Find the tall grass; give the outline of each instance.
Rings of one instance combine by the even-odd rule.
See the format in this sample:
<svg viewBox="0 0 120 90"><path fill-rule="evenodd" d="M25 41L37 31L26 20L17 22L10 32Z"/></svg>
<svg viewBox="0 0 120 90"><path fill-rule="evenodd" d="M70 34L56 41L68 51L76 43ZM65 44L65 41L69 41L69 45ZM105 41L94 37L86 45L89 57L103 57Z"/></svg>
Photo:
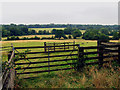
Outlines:
<svg viewBox="0 0 120 90"><path fill-rule="evenodd" d="M67 71L61 71L53 73L41 75L41 77L33 79L32 78L30 79L21 79L16 81L16 89L17 87L22 88L120 88L120 67L113 67L112 64L108 63L109 64L104 64L104 65L101 69L97 69L96 66L89 67L85 67L83 72L78 72L73 70Z"/></svg>

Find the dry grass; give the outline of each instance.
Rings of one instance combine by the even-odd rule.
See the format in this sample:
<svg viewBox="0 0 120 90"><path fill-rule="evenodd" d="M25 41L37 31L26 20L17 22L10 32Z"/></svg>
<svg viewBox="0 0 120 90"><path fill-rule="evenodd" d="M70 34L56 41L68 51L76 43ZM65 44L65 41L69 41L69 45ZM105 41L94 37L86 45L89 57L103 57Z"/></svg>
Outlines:
<svg viewBox="0 0 120 90"><path fill-rule="evenodd" d="M41 76L41 78L30 80L24 80L24 83L22 83L23 81L22 79L22 82L17 86L27 88L29 87L34 88L36 87L41 88L120 88L120 67L113 67L109 62L108 64L104 64L103 68L99 69L98 69L94 66L90 67L86 67L83 72L71 71L62 71L57 73L53 73Z"/></svg>

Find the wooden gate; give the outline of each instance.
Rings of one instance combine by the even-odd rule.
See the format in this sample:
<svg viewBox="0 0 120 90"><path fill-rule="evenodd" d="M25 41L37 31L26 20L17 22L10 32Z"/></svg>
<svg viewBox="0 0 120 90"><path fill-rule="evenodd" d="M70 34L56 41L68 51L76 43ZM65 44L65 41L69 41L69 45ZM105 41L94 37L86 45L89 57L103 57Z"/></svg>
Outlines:
<svg viewBox="0 0 120 90"><path fill-rule="evenodd" d="M18 77L20 76L22 78L30 78L38 75L35 75L35 73L41 73L45 72L50 73L51 71L55 71L64 70L73 69L74 66L73 65L77 63L74 61L78 59L78 46L80 45L76 44L74 45L70 45L69 46L73 46L76 48L73 50L74 49L70 50L62 50L54 51L50 51L49 48L54 47L54 46L45 46L48 48L47 54L44 50L45 47L43 46L21 47L15 47L16 53L15 52L16 57L17 57L15 61L16 69ZM57 47L64 47L64 45L59 45L61 46L56 46ZM67 45L65 45L67 46L69 45Z"/></svg>

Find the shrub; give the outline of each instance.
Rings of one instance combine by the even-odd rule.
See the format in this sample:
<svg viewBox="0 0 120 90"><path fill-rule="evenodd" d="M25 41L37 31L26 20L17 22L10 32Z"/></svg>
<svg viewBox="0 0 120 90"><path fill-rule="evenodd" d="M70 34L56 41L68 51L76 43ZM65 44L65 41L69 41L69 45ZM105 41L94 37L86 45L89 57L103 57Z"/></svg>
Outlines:
<svg viewBox="0 0 120 90"><path fill-rule="evenodd" d="M68 37L70 40L72 38L70 34Z"/></svg>

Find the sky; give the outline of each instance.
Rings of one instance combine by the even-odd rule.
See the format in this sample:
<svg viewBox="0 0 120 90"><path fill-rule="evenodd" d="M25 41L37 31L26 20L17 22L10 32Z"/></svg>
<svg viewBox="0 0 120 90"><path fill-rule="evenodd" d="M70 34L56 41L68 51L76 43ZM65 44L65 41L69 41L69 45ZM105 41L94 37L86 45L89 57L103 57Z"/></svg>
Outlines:
<svg viewBox="0 0 120 90"><path fill-rule="evenodd" d="M85 2L6 2L8 1L0 3L1 5L1 12L0 16L1 20L0 23L5 24L14 23L19 24L23 23L24 24L44 24L48 23L63 24L117 24L118 22L118 2L87 2L89 1Z"/></svg>

